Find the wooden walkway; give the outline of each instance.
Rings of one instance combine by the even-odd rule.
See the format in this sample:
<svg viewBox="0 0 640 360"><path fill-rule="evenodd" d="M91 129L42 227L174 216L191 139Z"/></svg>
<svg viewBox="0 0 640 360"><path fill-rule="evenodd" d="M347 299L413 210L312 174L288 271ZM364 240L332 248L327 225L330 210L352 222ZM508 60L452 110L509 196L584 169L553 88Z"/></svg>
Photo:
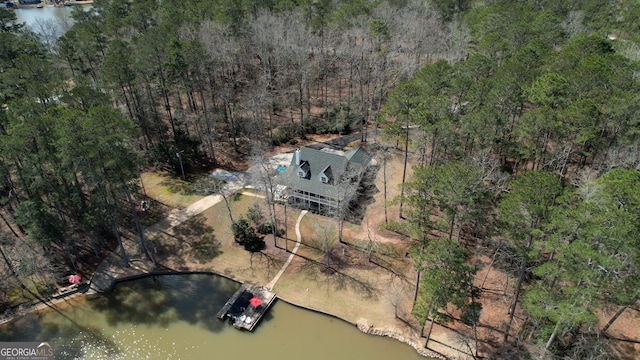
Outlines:
<svg viewBox="0 0 640 360"><path fill-rule="evenodd" d="M216 315L217 319L224 320L229 319L233 322L233 326L237 328L252 331L275 300L276 296L266 288L244 283L239 288ZM252 306L248 301L255 296L259 298L262 302L260 306L256 307Z"/></svg>
<svg viewBox="0 0 640 360"><path fill-rule="evenodd" d="M86 282L72 284L68 286L60 288L58 291L51 296L54 299L58 299L70 296L79 293L86 293L89 288L90 284Z"/></svg>

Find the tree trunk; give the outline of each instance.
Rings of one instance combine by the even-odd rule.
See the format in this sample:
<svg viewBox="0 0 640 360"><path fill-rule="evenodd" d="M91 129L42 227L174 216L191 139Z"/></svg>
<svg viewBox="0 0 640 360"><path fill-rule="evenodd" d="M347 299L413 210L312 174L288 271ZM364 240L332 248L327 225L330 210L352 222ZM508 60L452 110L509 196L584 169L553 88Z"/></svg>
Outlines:
<svg viewBox="0 0 640 360"><path fill-rule="evenodd" d="M211 157L211 159L214 165L217 164L215 150L214 151L213 141L210 139L213 134L211 126L211 121L208 109L206 103L204 94L204 90L201 82L198 82L198 92L202 105L202 109L204 117L207 134L206 133L207 143L208 143Z"/></svg>
<svg viewBox="0 0 640 360"><path fill-rule="evenodd" d="M453 234L454 229L455 225L456 214L454 213L452 216L451 222L450 223L449 240L452 240Z"/></svg>
<svg viewBox="0 0 640 360"><path fill-rule="evenodd" d="M232 105L227 99L224 100L225 110L225 114L227 114L228 119L230 123L231 131L231 136L234 147L234 150L237 154L239 151L237 141L237 126L235 121L235 117Z"/></svg>
<svg viewBox="0 0 640 360"><path fill-rule="evenodd" d="M0 217L7 226L11 231L16 238L20 238L19 234L15 231L6 218L0 212Z"/></svg>
<svg viewBox="0 0 640 360"><path fill-rule="evenodd" d="M339 211L338 218L339 216L338 221L339 243L344 243L343 239L344 219L345 216L344 211L344 207L345 205L340 202L338 206L339 206L338 213Z"/></svg>
<svg viewBox="0 0 640 360"><path fill-rule="evenodd" d="M540 159L538 165L538 169L540 169L544 166L544 162L545 162L548 144L550 135L550 131L546 131L543 139L543 143L541 151Z"/></svg>
<svg viewBox="0 0 640 360"><path fill-rule="evenodd" d="M431 141L431 148L429 162L429 166L433 166L435 158L435 153L437 138L437 129L435 129Z"/></svg>
<svg viewBox="0 0 640 360"><path fill-rule="evenodd" d="M122 93L122 97L124 98L128 113L131 119L135 119L134 112L133 108L128 98L127 93L124 86L123 82L120 82L120 89Z"/></svg>
<svg viewBox="0 0 640 360"><path fill-rule="evenodd" d="M524 278L525 272L527 265L527 261L525 257L522 262L519 272L518 281L516 287L513 301L509 311L509 321L504 336L504 341L508 340L510 329L512 325L519 296Z"/></svg>
<svg viewBox="0 0 640 360"><path fill-rule="evenodd" d="M261 162L263 178L264 185L266 190L265 193L265 198L269 212L270 217L272 225L271 227L274 240L274 246L277 247L277 223L275 203L273 196L274 191L274 187L271 176L269 176L268 170L265 165L265 164Z"/></svg>
<svg viewBox="0 0 640 360"><path fill-rule="evenodd" d="M404 219L402 211L403 209L404 186L406 179L406 173L408 157L408 152L409 132L409 128L408 123L406 127L405 140L405 147L404 160L403 173L401 187L400 201L399 210L399 217L400 219Z"/></svg>
<svg viewBox="0 0 640 360"><path fill-rule="evenodd" d="M177 135L176 132L175 123L169 98L169 92L167 88L163 69L161 64L162 64L161 60L158 55L156 56L158 63L158 74L160 81L161 89L163 97L166 112L169 118L170 123L175 144L178 145Z"/></svg>
<svg viewBox="0 0 640 360"><path fill-rule="evenodd" d="M475 353L474 358L478 358L478 350L479 346L478 343L477 324L478 323L474 322L473 327L474 335L475 349Z"/></svg>
<svg viewBox="0 0 640 360"><path fill-rule="evenodd" d="M387 158L388 154L386 153L382 155L384 156L383 160L383 181L384 203L384 210L385 224L388 224L388 219L387 198L387 174L386 170L387 166ZM382 150L385 151L387 150Z"/></svg>
<svg viewBox="0 0 640 360"><path fill-rule="evenodd" d="M230 206L230 205L226 196L221 190L219 193L222 197L225 203L231 223L231 224L235 224Z"/></svg>
<svg viewBox="0 0 640 360"><path fill-rule="evenodd" d="M298 77L298 97L300 117L300 129L299 127L300 134L299 134L302 138L304 135L304 125L303 121L304 117L304 91L303 76L301 73ZM292 120L293 122L293 117Z"/></svg>
<svg viewBox="0 0 640 360"><path fill-rule="evenodd" d="M500 249L501 244L500 243L494 254L490 263L487 268L487 271L484 278L482 283L480 287L482 289L484 289L484 286L489 274L496 259L498 252Z"/></svg>
<svg viewBox="0 0 640 360"><path fill-rule="evenodd" d="M556 325L554 329L545 346L545 350L547 350L550 348L554 341L560 326L560 323L556 323Z"/></svg>
<svg viewBox="0 0 640 360"><path fill-rule="evenodd" d="M600 332L601 335L605 335L610 326L617 320L628 307L628 305L624 305L626 306L621 307L607 323Z"/></svg>
<svg viewBox="0 0 640 360"><path fill-rule="evenodd" d="M285 200L284 207L284 215L285 221L284 220L285 239L285 251L288 252L288 231L287 233L288 227L287 209L287 205L286 201L288 200Z"/></svg>
<svg viewBox="0 0 640 360"><path fill-rule="evenodd" d="M153 264L155 267L156 263L155 260L147 248L146 243L144 236L144 232L143 227L139 219L136 207L134 203L131 195L128 189L125 184L124 188L133 216L136 227L139 234L140 243L147 257Z"/></svg>
<svg viewBox="0 0 640 360"><path fill-rule="evenodd" d="M430 323L429 331L428 331L426 339L425 348L428 348L428 345L430 338L435 320L435 316L433 316Z"/></svg>
<svg viewBox="0 0 640 360"><path fill-rule="evenodd" d="M419 292L419 287L421 275L421 270L418 270L417 275L416 284L413 301L414 307L417 300Z"/></svg>
<svg viewBox="0 0 640 360"><path fill-rule="evenodd" d="M121 258L123 262L123 266L127 268L130 266L128 260L122 241L115 219L113 222L113 228L114 234L116 237L120 251Z"/></svg>

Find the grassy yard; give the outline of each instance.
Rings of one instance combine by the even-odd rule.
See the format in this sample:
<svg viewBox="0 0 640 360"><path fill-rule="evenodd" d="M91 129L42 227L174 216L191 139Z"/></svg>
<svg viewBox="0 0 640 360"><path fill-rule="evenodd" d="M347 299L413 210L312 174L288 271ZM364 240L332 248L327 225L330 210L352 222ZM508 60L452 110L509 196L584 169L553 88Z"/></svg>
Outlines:
<svg viewBox="0 0 640 360"><path fill-rule="evenodd" d="M154 241L155 245L162 250L163 264L175 270L187 270L210 271L226 275L240 281L246 281L254 284L263 285L267 284L280 268L286 259L286 255L278 256L277 252L272 251L269 247L261 253L250 253L234 242L229 214L224 201L218 203L192 219L169 230ZM260 198L252 196L239 195L228 200L235 221L246 215L248 209L257 203L262 207L265 214L264 201Z"/></svg>
<svg viewBox="0 0 640 360"><path fill-rule="evenodd" d="M340 244L337 239L337 224L335 220L309 212L301 222L302 244L298 251L298 255L276 285L275 290L279 297L296 304L332 314L354 323L362 319L380 328L400 328L407 335L413 334L413 330L402 321L395 318L396 308L403 319L408 319L411 309L414 279L410 264L403 261L403 251L391 243L375 248L373 262L368 262L367 253L357 250L367 244L347 237L343 239L351 245ZM327 251L323 247L325 229L329 230L330 260L330 270L326 266ZM391 271L379 264L390 266ZM356 225L349 225L353 232ZM401 274L409 274L408 278Z"/></svg>
<svg viewBox="0 0 640 360"><path fill-rule="evenodd" d="M399 307L397 312L407 318L411 310L412 278L399 277L383 268L375 266L365 268L351 267L343 267L338 271L326 271L323 264L316 264L297 257L278 282L275 288L277 295L288 301L296 304L329 313L354 323L364 319L379 328L400 327L409 334L413 331L394 317L395 307Z"/></svg>
<svg viewBox="0 0 640 360"><path fill-rule="evenodd" d="M274 290L281 298L296 304L329 313L354 323L363 320L379 329L393 329L408 337L415 337L418 326L410 315L416 273L405 257L406 245L392 234L378 230L377 225L384 220L381 174L379 170L376 181L378 191L361 224L345 223L344 244L338 241L337 222L333 219L310 213L303 218L300 228L303 240L296 257L275 286ZM240 281L245 281L259 285L266 285L280 269L290 254L284 251L284 234L279 234L277 249L270 234L265 239L268 246L263 252L252 254L234 242L227 208L223 200L190 220L176 227L154 240L167 266L179 270L213 271ZM179 180L170 181L163 175L149 175L143 177L145 184L155 184L154 194L164 195L167 203L183 207L196 200L180 190L185 185ZM264 200L256 196L239 195L230 201L231 213L235 221L246 215L248 209L258 203L265 217L269 216ZM291 251L295 244L295 223L301 211L287 207L287 247ZM402 156L394 156L387 167L389 184L395 184L402 172ZM284 220L284 207L278 205L277 215L280 225ZM400 192L396 186L388 188L388 200ZM371 259L366 251L372 240L376 242ZM397 218L397 206L389 211L389 216ZM325 265L328 256L330 268Z"/></svg>
<svg viewBox="0 0 640 360"><path fill-rule="evenodd" d="M147 196L170 207L183 208L199 200L203 197L192 192L189 182L173 177L166 173L158 173L146 172L141 175L142 183Z"/></svg>

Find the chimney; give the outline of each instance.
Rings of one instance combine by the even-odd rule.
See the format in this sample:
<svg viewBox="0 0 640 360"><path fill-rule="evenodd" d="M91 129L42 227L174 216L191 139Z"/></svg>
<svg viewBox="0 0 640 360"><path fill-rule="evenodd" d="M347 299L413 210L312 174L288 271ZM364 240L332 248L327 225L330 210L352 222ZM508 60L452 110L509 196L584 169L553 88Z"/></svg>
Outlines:
<svg viewBox="0 0 640 360"><path fill-rule="evenodd" d="M298 147L295 152L295 162L298 167L301 163L300 153L300 149Z"/></svg>

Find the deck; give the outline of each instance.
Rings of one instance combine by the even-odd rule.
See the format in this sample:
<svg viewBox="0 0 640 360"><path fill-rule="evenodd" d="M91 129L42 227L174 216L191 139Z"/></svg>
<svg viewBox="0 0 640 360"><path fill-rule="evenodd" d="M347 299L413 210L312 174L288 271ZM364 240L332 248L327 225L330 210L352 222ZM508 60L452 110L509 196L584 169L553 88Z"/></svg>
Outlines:
<svg viewBox="0 0 640 360"><path fill-rule="evenodd" d="M52 295L52 299L58 299L66 297L80 292L83 293L88 292L90 284L86 282L81 283L71 284L71 285L58 289L58 291Z"/></svg>
<svg viewBox="0 0 640 360"><path fill-rule="evenodd" d="M233 326L237 328L252 331L261 319L276 298L275 294L265 288L245 283L239 288L216 315L217 319L224 320L229 319L233 322ZM262 303L256 307L250 304L253 297L258 297Z"/></svg>

